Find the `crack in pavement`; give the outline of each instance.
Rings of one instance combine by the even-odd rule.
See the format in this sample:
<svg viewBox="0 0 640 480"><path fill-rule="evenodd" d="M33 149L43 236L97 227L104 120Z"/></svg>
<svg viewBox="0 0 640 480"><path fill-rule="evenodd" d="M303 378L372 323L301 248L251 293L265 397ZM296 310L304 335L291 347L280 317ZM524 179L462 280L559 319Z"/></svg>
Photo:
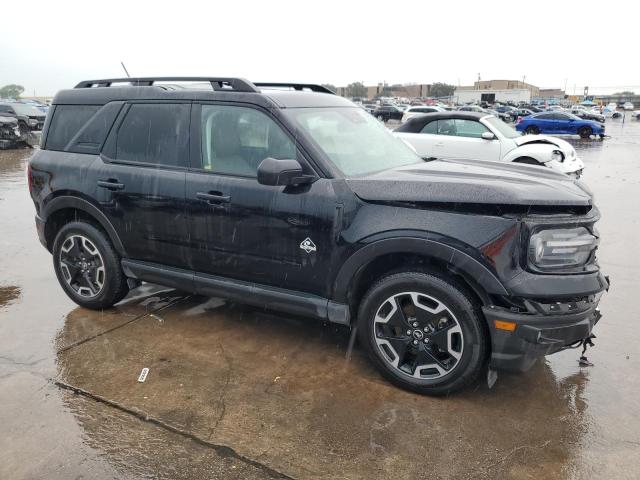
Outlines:
<svg viewBox="0 0 640 480"><path fill-rule="evenodd" d="M142 421L148 422L175 434L182 436L191 440L200 445L214 450L223 457L230 457L252 466L266 473L273 478L289 480L294 480L292 477L276 470L266 465L241 454L231 447L210 442L199 437L191 432L185 431L134 407L129 407L99 395L61 381L52 382L58 387L111 407L128 414Z"/></svg>
<svg viewBox="0 0 640 480"><path fill-rule="evenodd" d="M218 400L218 404L220 405L220 413L213 426L210 430L207 440L210 440L213 435L216 431L218 426L224 417L226 413L226 403L225 399L228 387L232 376L232 372L233 368L232 363L223 346L222 343L219 343L219 347L225 360L227 364L226 376L224 385L220 392Z"/></svg>

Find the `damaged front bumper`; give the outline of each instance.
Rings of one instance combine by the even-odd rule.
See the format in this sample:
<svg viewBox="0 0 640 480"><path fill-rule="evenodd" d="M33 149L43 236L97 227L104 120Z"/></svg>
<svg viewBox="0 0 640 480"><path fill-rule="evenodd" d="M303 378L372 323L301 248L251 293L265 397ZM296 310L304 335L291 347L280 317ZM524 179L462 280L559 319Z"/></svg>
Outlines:
<svg viewBox="0 0 640 480"><path fill-rule="evenodd" d="M483 307L482 309L490 329L492 350L489 366L492 368L517 372L523 372L532 367L539 358L562 350L590 336L593 328L601 317L598 305L602 292L579 302L575 302L544 304L528 301L529 308L532 312L522 313L495 306Z"/></svg>

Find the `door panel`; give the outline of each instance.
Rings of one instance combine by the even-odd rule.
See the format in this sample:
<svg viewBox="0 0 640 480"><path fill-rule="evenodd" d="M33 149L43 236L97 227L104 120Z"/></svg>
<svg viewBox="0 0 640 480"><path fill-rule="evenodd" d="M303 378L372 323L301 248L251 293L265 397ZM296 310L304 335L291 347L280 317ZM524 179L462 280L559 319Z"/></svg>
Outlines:
<svg viewBox="0 0 640 480"><path fill-rule="evenodd" d="M185 172L104 162L99 159L92 165L92 177L107 183L105 187L97 186L97 198L103 210L117 231L130 258L182 267L186 267L188 263L188 250L186 241L188 232L185 213ZM109 187L108 184L119 184L120 188Z"/></svg>
<svg viewBox="0 0 640 480"><path fill-rule="evenodd" d="M188 172L187 177L187 207L189 218L192 268L197 271L279 287L299 290L326 296L324 287L334 241L334 222L338 213L331 181L320 179L311 185L296 187L276 187L260 185L256 179L235 177L205 173ZM229 198L228 202L211 202L197 196L204 192L216 192ZM307 237L311 242L309 250L304 250L301 246Z"/></svg>

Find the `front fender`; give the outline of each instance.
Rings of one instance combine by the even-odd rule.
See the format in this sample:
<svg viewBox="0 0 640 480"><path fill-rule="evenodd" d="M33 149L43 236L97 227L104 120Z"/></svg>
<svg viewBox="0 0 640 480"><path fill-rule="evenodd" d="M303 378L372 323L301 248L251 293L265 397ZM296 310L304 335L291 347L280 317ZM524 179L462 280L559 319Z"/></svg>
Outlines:
<svg viewBox="0 0 640 480"><path fill-rule="evenodd" d="M503 160L507 162L512 162L521 157L530 157L542 164L546 163L552 160L552 152L555 150L561 150L556 146L551 144L537 143L525 144L515 148L506 154Z"/></svg>
<svg viewBox="0 0 640 480"><path fill-rule="evenodd" d="M442 261L453 266L467 278L471 280L487 294L508 296L508 292L500 281L489 268L476 259L456 248L433 240L415 237L394 237L375 241L364 246L351 255L343 264L338 273L334 282L333 293L333 299L338 302L347 303L351 286L362 270L375 259L388 254L413 254L435 259Z"/></svg>

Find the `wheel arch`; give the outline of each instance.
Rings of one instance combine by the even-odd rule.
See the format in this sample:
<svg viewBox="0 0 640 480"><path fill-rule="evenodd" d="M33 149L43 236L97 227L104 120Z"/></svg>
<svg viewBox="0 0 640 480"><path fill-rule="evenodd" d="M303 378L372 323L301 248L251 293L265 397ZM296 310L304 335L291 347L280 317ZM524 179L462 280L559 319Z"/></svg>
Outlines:
<svg viewBox="0 0 640 480"><path fill-rule="evenodd" d="M103 212L97 207L88 201L81 198L70 196L61 196L53 199L43 208L41 217L45 224L45 236L47 249L51 252L55 236L61 227L65 224L75 220L82 219L95 223L105 231L115 249L121 257L127 257L126 252L120 238L112 224Z"/></svg>
<svg viewBox="0 0 640 480"><path fill-rule="evenodd" d="M431 240L419 238L406 237L378 240L363 247L350 256L343 264L335 279L332 293L335 301L348 304L354 319L360 300L374 279L409 266L417 270L426 268L447 275L453 275L456 280L462 283L478 300L483 305L491 305L491 295L508 295L507 291L498 278L484 265L474 258L458 249L446 244Z"/></svg>

